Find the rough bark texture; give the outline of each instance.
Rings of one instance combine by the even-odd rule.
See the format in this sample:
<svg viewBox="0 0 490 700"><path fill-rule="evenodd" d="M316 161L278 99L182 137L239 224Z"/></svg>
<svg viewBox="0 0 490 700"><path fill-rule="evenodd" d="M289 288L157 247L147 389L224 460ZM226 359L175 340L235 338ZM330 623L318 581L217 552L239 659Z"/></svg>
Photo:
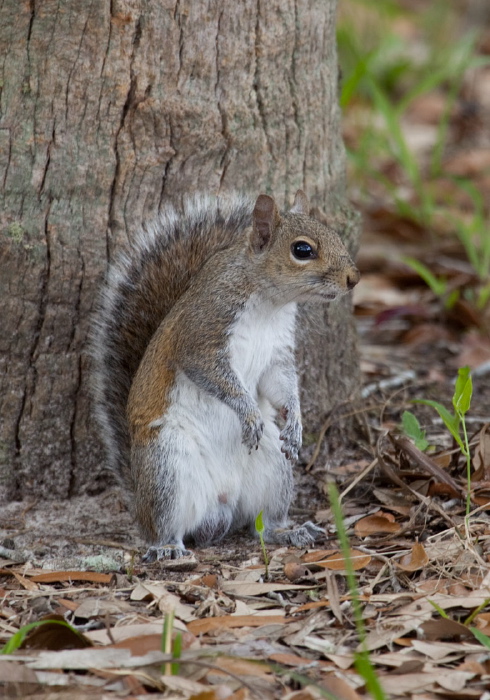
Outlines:
<svg viewBox="0 0 490 700"><path fill-rule="evenodd" d="M87 386L88 362L83 353L93 301L108 259L116 248L165 203L193 190L271 192L281 204L290 203L295 190L301 186L314 202L335 217L345 207L344 151L340 136L335 45L335 0L244 0L238 4L221 0L4 0L0 4L0 271L2 307L0 394L0 472L3 491L13 497L30 495L62 497L100 490L106 482L103 461L91 420ZM307 431L314 433L326 412L357 385L355 338L348 299L326 310L304 313L305 327L314 330L299 352L304 366L303 400ZM344 228L351 250L356 246L357 228L353 221Z"/></svg>

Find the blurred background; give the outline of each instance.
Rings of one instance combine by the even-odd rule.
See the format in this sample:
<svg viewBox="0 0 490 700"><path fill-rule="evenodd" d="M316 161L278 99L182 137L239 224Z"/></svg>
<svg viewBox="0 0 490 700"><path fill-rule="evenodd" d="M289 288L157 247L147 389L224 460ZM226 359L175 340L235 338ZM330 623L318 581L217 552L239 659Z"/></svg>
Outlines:
<svg viewBox="0 0 490 700"><path fill-rule="evenodd" d="M452 377L457 367L467 365L485 374L490 358L490 230L489 226L490 186L490 7L489 0L341 0L339 5L338 38L344 137L348 153L350 197L364 218L364 232L358 260L363 276L354 298L364 348L363 368L366 373L379 374L384 361L380 347L384 345L393 362L392 350L426 364L426 372L435 376L445 367ZM368 352L376 344L377 352Z"/></svg>

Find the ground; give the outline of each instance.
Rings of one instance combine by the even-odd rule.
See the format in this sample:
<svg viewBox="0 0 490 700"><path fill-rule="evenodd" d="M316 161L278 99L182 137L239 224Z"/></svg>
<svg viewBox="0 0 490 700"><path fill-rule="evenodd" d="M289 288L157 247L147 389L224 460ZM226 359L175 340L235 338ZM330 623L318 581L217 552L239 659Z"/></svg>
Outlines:
<svg viewBox="0 0 490 700"><path fill-rule="evenodd" d="M9 693L16 687L42 698L49 691L72 698L82 689L92 697L139 697L147 693L165 697L236 697L271 697L314 698L326 690L338 698L368 698L365 680L354 671L354 652L358 643L351 596L326 491L327 481L337 481L341 498L371 660L388 698L424 692L423 697L482 697L490 677L488 655L468 627L490 632L490 615L485 607L490 599L489 522L484 508L470 519L468 534L465 530L464 464L432 408L412 405L412 397L436 398L450 407L454 380L463 346L462 341L440 342L436 349L399 343L400 333L409 330L395 315L378 328L375 316L358 316L365 398L342 408L342 413L357 412L359 440L323 463L297 467L299 492L292 519L312 519L326 526L326 539L309 551L266 547L270 560L267 578L259 543L243 535L227 539L222 545L198 551L194 560L143 566L139 558L144 548L116 487L95 497L80 497L68 502L11 503L1 514L0 587L0 635L6 642L21 625L55 614L72 623L84 636L84 641L60 638L60 625L42 636L39 629L31 631L27 647L0 663ZM437 473L427 472L419 456L389 442L399 438L400 415L404 409L416 410L430 442L438 446ZM175 609L175 630L183 630L183 648L180 674L172 675L162 667L161 636L163 616ZM473 456L490 412L490 394L484 374L475 376L469 426ZM57 649L103 643L104 655L100 646L60 653ZM489 487L483 478L477 486L483 500ZM484 469L490 469L490 450L483 450ZM476 610L472 625L462 624Z"/></svg>

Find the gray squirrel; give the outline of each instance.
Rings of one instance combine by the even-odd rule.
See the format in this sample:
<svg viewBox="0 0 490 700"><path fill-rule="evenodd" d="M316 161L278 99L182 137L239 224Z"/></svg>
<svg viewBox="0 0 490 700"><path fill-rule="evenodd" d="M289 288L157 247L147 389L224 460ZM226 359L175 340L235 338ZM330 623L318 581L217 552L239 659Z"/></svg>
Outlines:
<svg viewBox="0 0 490 700"><path fill-rule="evenodd" d="M310 522L290 530L286 519L293 494L292 463L297 459L302 437L297 370L295 364L295 320L298 301L327 302L353 289L360 275L336 231L310 217L307 195L298 190L291 211L280 214L274 198L262 194L254 201L238 195L220 197L198 196L185 200L180 211L168 206L155 223L140 232L110 267L95 318L92 342L95 412L109 465L129 495L129 505L149 546L144 562L187 554L184 542L191 540L199 547L220 541L227 533L247 526L253 533L256 516L263 510L264 540L282 545L309 546L325 531Z"/></svg>

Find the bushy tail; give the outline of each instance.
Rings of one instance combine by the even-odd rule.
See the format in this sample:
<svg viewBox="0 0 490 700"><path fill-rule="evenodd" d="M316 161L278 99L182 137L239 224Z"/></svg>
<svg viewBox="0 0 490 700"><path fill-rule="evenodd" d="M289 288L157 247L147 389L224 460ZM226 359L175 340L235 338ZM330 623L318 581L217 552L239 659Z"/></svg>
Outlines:
<svg viewBox="0 0 490 700"><path fill-rule="evenodd" d="M131 383L151 337L177 300L185 291L191 279L211 255L227 247L250 226L253 201L238 195L224 197L196 196L185 201L181 210L167 208L153 224L140 231L128 247L117 256L115 262L110 265L95 313L91 339L92 383L96 416L107 455L107 464L124 486L131 491L131 480L129 459L130 441L126 415L126 406Z"/></svg>

